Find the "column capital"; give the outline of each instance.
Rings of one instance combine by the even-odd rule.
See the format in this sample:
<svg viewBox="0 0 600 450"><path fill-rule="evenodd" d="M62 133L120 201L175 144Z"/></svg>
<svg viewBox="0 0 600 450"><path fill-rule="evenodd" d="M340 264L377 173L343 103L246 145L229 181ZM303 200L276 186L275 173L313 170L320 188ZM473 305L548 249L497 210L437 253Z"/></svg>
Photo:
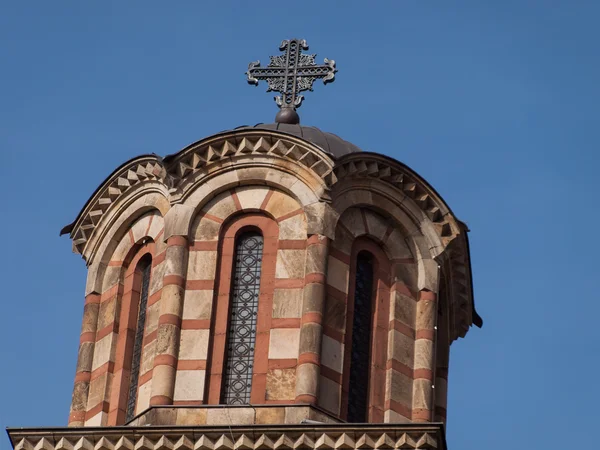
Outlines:
<svg viewBox="0 0 600 450"><path fill-rule="evenodd" d="M180 204L176 204L164 215L164 232L163 239L167 241L174 236L181 236L187 238L190 226L195 210L192 206L189 206Z"/></svg>
<svg viewBox="0 0 600 450"><path fill-rule="evenodd" d="M317 234L325 236L332 240L335 238L335 230L339 216L339 215L329 203L321 202L315 202L304 207L304 211L307 219L307 232L309 236Z"/></svg>

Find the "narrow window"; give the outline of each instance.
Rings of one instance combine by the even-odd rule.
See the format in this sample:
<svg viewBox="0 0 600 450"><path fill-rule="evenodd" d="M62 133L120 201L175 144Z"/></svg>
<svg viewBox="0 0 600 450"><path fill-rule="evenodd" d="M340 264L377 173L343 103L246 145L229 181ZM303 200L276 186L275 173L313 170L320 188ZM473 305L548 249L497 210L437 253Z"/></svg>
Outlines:
<svg viewBox="0 0 600 450"><path fill-rule="evenodd" d="M126 422L132 419L134 415L137 397L143 338L144 334L146 313L151 271L151 257L145 256L139 262L135 272L141 272L141 276L140 297L138 309L138 316L133 349L127 405L126 414Z"/></svg>
<svg viewBox="0 0 600 450"><path fill-rule="evenodd" d="M351 423L363 423L367 421L369 379L370 353L372 329L372 315L373 271L373 258L368 252L360 252L357 256L355 282L354 309L353 315L349 388L347 421Z"/></svg>
<svg viewBox="0 0 600 450"><path fill-rule="evenodd" d="M258 306L263 246L263 237L257 232L249 232L238 236L236 243L233 270L230 312L226 352L227 354L222 386L221 403L230 405L250 403Z"/></svg>

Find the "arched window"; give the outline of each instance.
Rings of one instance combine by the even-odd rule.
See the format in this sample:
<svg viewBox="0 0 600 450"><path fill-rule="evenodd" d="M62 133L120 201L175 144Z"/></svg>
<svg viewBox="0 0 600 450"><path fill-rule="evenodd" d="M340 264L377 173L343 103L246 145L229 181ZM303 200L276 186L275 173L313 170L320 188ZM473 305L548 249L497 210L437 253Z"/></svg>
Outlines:
<svg viewBox="0 0 600 450"><path fill-rule="evenodd" d="M244 233L237 237L235 244L235 254L233 268L226 350L226 358L221 395L221 403L230 405L250 403L256 334L263 247L263 236L258 232L252 231Z"/></svg>
<svg viewBox="0 0 600 450"><path fill-rule="evenodd" d="M373 301L374 268L372 255L364 250L357 254L353 306L352 331L348 401L347 421L353 423L362 423L367 421L369 404L368 399L370 371Z"/></svg>
<svg viewBox="0 0 600 450"><path fill-rule="evenodd" d="M137 397L142 348L144 333L150 281L152 261L150 255L146 255L141 258L136 268L135 273L138 282L133 285L139 289L139 300L137 320L137 324L135 333L130 374L130 380L127 399L126 414L126 422L132 419L135 413L135 409Z"/></svg>

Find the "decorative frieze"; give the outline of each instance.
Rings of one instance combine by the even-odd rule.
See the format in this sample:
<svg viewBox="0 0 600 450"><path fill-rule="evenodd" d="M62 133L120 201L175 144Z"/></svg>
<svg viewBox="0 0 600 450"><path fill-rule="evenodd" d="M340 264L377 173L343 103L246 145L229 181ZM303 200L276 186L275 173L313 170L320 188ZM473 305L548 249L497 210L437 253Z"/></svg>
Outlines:
<svg viewBox="0 0 600 450"><path fill-rule="evenodd" d="M392 424L384 426L378 425L343 425L301 424L290 426L242 426L238 425L214 427L115 427L99 428L9 429L8 431L14 450L281 450L310 449L337 450L368 449L434 449L445 450L445 443L441 424Z"/></svg>

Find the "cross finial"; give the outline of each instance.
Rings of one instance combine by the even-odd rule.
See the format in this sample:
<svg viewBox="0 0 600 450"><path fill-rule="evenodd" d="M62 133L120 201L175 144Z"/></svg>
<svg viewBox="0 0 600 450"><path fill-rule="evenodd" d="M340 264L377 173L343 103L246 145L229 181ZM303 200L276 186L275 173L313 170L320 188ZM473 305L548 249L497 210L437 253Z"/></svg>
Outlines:
<svg viewBox="0 0 600 450"><path fill-rule="evenodd" d="M269 64L265 67L260 67L260 61L251 62L246 73L248 83L258 85L259 80L266 80L268 84L267 92L279 92L281 96L276 96L275 100L280 109L275 120L280 123L298 124L300 120L296 110L301 106L304 96L298 93L307 90L313 91L313 82L317 79L323 79L324 84L334 81L336 69L334 60L324 59L324 65L317 65L315 61L316 54L303 54L301 50L308 50L307 40L292 39L282 41L280 49L284 54L276 56L271 56Z"/></svg>

